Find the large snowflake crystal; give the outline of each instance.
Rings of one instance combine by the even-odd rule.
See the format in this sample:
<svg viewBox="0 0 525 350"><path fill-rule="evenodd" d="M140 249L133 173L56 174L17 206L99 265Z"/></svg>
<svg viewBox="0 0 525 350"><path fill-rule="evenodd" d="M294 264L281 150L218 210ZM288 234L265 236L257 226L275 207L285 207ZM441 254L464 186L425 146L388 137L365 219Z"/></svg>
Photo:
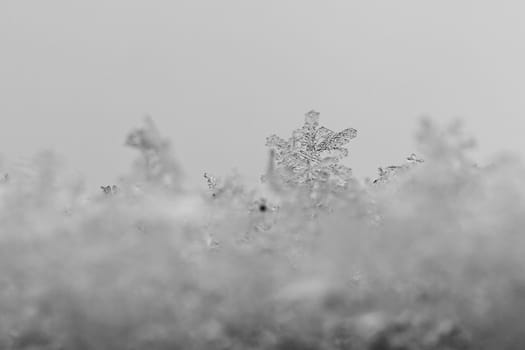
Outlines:
<svg viewBox="0 0 525 350"><path fill-rule="evenodd" d="M319 127L319 113L313 110L305 114L305 123L301 128L294 131L291 138L286 140L274 135L267 138L266 144L273 151L276 170L286 183L297 185L307 184L312 185L321 183L332 182L339 186L345 186L351 178L351 169L338 163L340 160L348 155L348 150L344 147L349 141L357 136L357 131L351 127L339 132L334 132L324 127Z"/></svg>

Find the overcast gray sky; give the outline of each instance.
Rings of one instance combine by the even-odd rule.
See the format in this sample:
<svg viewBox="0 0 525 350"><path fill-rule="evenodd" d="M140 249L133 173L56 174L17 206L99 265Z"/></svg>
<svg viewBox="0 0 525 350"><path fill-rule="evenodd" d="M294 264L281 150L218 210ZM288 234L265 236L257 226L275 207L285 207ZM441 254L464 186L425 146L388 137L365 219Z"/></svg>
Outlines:
<svg viewBox="0 0 525 350"><path fill-rule="evenodd" d="M360 134L351 143L348 162L358 177L375 176L377 166L394 164L413 151L413 134L418 116L427 114L442 122L460 116L480 144L480 157L505 149L524 151L523 131L525 111L525 5L524 1L410 0L382 1L238 0L96 0L82 1L60 0L0 0L0 152L11 159L32 154L49 147L64 155L72 169L85 174L91 184L112 183L117 175L127 171L134 153L122 146L128 129L138 125L145 114L152 115L162 132L172 140L176 153L192 182L200 182L203 170L222 175L234 166L252 182L264 171L266 158L265 137L273 133L286 137L303 122L303 113L313 108L321 112L321 123L330 129L356 128Z"/></svg>

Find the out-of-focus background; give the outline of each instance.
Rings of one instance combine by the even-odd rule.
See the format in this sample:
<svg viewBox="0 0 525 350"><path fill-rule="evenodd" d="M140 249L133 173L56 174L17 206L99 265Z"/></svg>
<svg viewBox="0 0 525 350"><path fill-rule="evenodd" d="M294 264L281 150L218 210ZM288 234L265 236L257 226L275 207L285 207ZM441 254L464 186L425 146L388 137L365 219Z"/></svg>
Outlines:
<svg viewBox="0 0 525 350"><path fill-rule="evenodd" d="M480 160L499 150L524 150L525 82L525 5L519 1L430 1L409 0L387 1L224 0L220 1L184 0L170 1L96 0L77 2L66 0L33 1L4 0L0 2L0 153L12 159L29 156L42 149L54 149L64 156L72 171L84 174L93 186L111 183L130 166L134 153L122 146L127 132L147 114L152 115L164 135L170 138L190 182L205 185L201 172L206 171L221 175L236 167L247 180L256 182L266 163L265 137L273 133L286 137L303 122L303 113L313 108L321 112L322 124L336 131L351 126L360 133L351 143L348 163L358 177L375 176L377 166L396 164L414 150L413 134L419 116L428 115L439 121L461 117L466 123L466 130L478 139Z"/></svg>

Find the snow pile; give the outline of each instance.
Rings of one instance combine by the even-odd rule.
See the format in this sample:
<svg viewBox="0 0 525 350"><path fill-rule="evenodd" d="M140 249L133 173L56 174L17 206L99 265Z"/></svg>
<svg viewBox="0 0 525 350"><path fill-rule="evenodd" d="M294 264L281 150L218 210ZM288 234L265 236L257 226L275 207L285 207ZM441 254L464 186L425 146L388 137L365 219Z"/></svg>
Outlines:
<svg viewBox="0 0 525 350"><path fill-rule="evenodd" d="M489 167L475 167L468 153L473 144L456 125L444 130L424 120L418 137L424 163L412 156L394 172L380 173L380 181L362 183L349 178L345 168L344 181L332 181L342 151L339 147L356 135L349 128L341 142L324 130L313 146L276 139L280 162L264 176L267 196L245 188L236 177L216 178L207 173L201 192L186 191L179 166L170 156L168 142L145 142L141 137L159 138L158 133L135 131L128 141L142 152L133 173L115 186L88 197L80 184L63 179L57 159L49 154L40 155L31 166L20 168L0 164L9 175L0 184L0 349L475 349L522 349L525 344L525 235L525 202L524 169L519 159L501 156ZM326 158L321 146L333 141L338 155ZM308 139L308 130L294 137Z"/></svg>

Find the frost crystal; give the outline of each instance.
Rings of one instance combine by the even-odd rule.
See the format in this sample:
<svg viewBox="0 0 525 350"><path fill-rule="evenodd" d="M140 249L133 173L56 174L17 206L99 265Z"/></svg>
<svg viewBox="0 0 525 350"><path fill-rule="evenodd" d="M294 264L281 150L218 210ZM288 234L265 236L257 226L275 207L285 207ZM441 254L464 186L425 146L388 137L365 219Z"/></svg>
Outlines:
<svg viewBox="0 0 525 350"><path fill-rule="evenodd" d="M385 168L380 167L378 168L379 178L373 181L374 184L384 183L401 173L408 171L413 166L424 162L424 160L417 157L415 153L413 153L406 158L407 162L406 164L398 166L389 166Z"/></svg>
<svg viewBox="0 0 525 350"><path fill-rule="evenodd" d="M324 127L319 127L319 113L313 110L305 114L305 123L301 128L294 131L291 138L286 140L274 135L267 138L266 145L274 152L275 169L286 183L296 185L307 184L312 185L316 183L333 182L339 186L345 186L351 178L351 169L340 164L340 160L348 155L348 151L343 146L357 136L357 131L351 127L339 132L334 132Z"/></svg>
<svg viewBox="0 0 525 350"><path fill-rule="evenodd" d="M417 163L421 163L425 161L424 160L420 158L417 157L415 153L413 153L408 157L406 158L408 162L413 164Z"/></svg>
<svg viewBox="0 0 525 350"><path fill-rule="evenodd" d="M217 178L210 174L205 172L204 175L203 175L207 182L208 188L214 192L217 186Z"/></svg>

